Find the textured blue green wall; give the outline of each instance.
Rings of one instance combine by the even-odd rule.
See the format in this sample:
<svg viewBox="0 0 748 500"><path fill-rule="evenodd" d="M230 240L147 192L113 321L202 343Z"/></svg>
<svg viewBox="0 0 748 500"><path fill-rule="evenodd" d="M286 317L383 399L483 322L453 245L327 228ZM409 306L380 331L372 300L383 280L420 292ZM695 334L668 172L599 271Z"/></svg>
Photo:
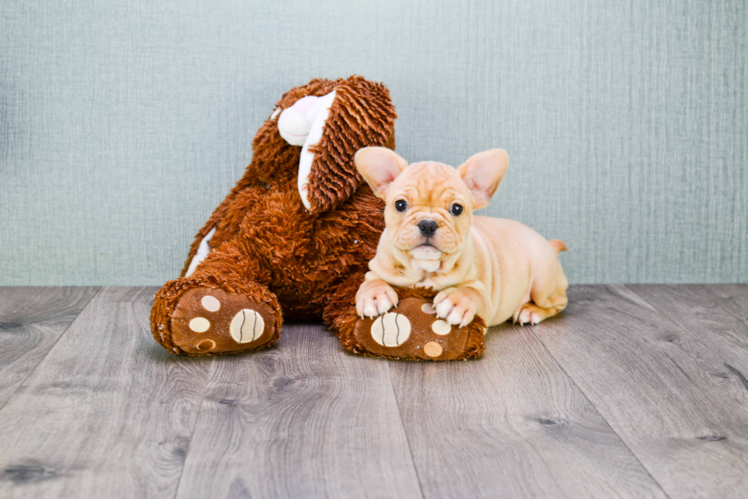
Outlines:
<svg viewBox="0 0 748 500"><path fill-rule="evenodd" d="M398 152L408 160L436 159L455 165L477 151L500 146L510 153L510 170L488 214L522 220L549 238L563 238L571 250L562 258L571 282L748 282L748 7L745 1L583 1L451 2L384 0L360 2L341 1L249 2L150 1L46 2L4 0L0 5L0 285L158 284L179 274L193 235L240 176L251 157L251 139L283 91L317 77L360 75L387 83L398 110Z"/></svg>

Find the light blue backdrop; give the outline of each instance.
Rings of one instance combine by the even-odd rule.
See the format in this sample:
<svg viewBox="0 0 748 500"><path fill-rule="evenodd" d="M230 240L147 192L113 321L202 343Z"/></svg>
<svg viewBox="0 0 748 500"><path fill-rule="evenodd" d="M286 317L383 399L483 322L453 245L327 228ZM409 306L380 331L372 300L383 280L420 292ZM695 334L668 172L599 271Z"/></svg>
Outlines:
<svg viewBox="0 0 748 500"><path fill-rule="evenodd" d="M549 238L562 238L571 250L562 258L571 282L748 282L748 8L745 1L579 1L453 2L385 0L359 2L326 0L257 2L141 1L47 2L3 0L0 4L0 285L105 284L158 284L179 274L193 235L238 179L251 158L251 139L283 91L317 77L360 75L387 83L400 116L397 125L398 152L410 161L432 159L454 164L481 150L500 146L510 152L510 170L487 213L524 221Z"/></svg>

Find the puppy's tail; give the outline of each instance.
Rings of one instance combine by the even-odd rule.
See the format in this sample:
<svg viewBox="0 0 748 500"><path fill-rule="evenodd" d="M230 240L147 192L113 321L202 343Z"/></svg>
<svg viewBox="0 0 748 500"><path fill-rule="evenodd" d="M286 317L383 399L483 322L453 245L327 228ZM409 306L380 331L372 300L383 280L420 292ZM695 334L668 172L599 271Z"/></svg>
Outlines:
<svg viewBox="0 0 748 500"><path fill-rule="evenodd" d="M551 245L555 250L557 254L568 250L564 242L558 239L554 239L549 241Z"/></svg>

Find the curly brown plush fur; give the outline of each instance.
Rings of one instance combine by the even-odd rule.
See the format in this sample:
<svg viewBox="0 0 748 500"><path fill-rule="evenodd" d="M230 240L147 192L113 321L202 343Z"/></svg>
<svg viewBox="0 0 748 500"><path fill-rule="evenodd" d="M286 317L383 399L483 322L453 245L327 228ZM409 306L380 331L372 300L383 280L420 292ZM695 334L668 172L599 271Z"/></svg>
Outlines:
<svg viewBox="0 0 748 500"><path fill-rule="evenodd" d="M283 319L308 321L323 317L326 323L341 333L341 341L347 349L361 351L360 347L348 340L355 313L354 298L384 227L383 204L362 181L354 165L355 151L366 146L383 146L394 149L395 110L386 87L355 76L347 79L327 80L317 79L287 92L277 104L277 109L287 109L303 97L327 95L334 90L336 94L318 144L311 149L314 154L307 192L311 208L306 211L296 187L301 148L287 143L279 134L277 114L266 120L253 142L253 158L244 175L196 236L180 278L166 283L156 295L151 315L151 326L155 339L173 354L209 355L270 347L280 336ZM184 277L204 237L215 227L210 243L211 251L190 276ZM466 357L483 350L469 347Z"/></svg>

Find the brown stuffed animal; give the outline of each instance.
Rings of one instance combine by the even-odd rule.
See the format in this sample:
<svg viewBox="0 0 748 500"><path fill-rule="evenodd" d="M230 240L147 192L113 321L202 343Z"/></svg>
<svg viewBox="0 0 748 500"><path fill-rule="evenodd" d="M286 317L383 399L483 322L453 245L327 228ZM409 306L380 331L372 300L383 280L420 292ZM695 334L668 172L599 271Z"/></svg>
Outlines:
<svg viewBox="0 0 748 500"><path fill-rule="evenodd" d="M272 115L263 124L253 142L253 159L240 181L197 234L180 279L167 282L156 295L151 315L153 337L170 352L195 356L263 349L272 345L279 339L283 319L307 321L321 317L339 335L342 345L351 351L383 357L426 359L458 359L481 355L485 326L481 319L447 336L435 335L430 327L436 318L424 306L434 293L423 290L400 290L402 301L386 318L360 320L356 316L354 298L384 227L383 204L358 175L354 162L355 151L366 146L395 147L395 110L386 87L357 77L332 81L316 79L283 95Z"/></svg>

